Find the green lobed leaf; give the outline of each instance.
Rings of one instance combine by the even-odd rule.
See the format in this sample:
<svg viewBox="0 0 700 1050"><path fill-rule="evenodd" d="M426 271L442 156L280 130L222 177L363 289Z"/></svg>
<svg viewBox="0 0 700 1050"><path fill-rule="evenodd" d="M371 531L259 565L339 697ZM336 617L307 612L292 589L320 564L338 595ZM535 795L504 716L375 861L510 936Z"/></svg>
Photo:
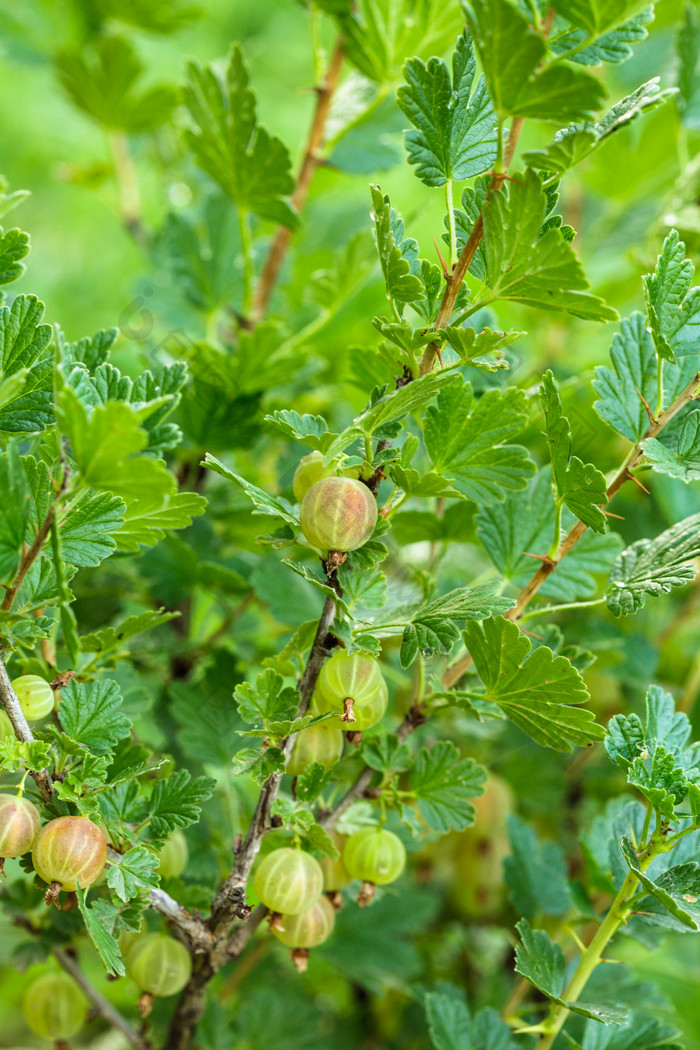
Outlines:
<svg viewBox="0 0 700 1050"><path fill-rule="evenodd" d="M107 881L109 886L122 901L126 902L140 895L145 888L156 888L160 881L157 871L159 863L159 858L154 852L143 846L135 846L110 865L107 874Z"/></svg>
<svg viewBox="0 0 700 1050"><path fill-rule="evenodd" d="M292 229L298 224L297 214L285 198L294 190L290 155L283 142L258 123L256 111L256 98L249 85L249 73L240 44L234 44L230 50L224 75L221 79L213 67L192 62L188 66L188 79L184 91L184 100L194 125L185 132L185 138L199 165L235 202L239 208Z"/></svg>
<svg viewBox="0 0 700 1050"><path fill-rule="evenodd" d="M250 499L256 508L256 513L269 515L280 518L295 528L299 528L299 519L292 511L290 503L275 498L229 470L215 457L207 453L203 462L204 466L217 473L240 488Z"/></svg>
<svg viewBox="0 0 700 1050"><path fill-rule="evenodd" d="M436 470L455 478L454 485L468 498L482 505L504 499L506 493L524 489L536 468L525 448L508 442L523 429L526 421L524 392L515 388L487 390L477 401L471 383L460 380L439 394L437 405L427 409L424 425L424 438L428 454Z"/></svg>
<svg viewBox="0 0 700 1050"><path fill-rule="evenodd" d="M105 34L94 38L93 42L81 50L60 52L55 59L55 66L61 83L75 105L92 119L107 128L117 128L132 132L140 132L152 129L168 120L177 101L175 89L167 86L158 86L145 89L140 94L133 90L143 71L143 67L132 45L121 37Z"/></svg>
<svg viewBox="0 0 700 1050"><path fill-rule="evenodd" d="M151 826L155 835L162 839L166 838L178 828L182 829L198 821L200 812L200 804L210 797L216 785L213 779L203 776L193 778L185 769L179 769L166 778L156 780L150 800L150 814Z"/></svg>
<svg viewBox="0 0 700 1050"><path fill-rule="evenodd" d="M512 599L500 596L498 580L468 588L457 589L430 601L419 608L411 617L403 632L400 654L401 667L409 667L418 655L424 660L438 654L448 654L460 635L455 624L472 619L480 619L507 611L513 604Z"/></svg>
<svg viewBox="0 0 700 1050"><path fill-rule="evenodd" d="M118 683L108 680L86 683L71 682L61 689L61 701L59 707L59 719L66 733L73 739L97 753L108 752L121 739L129 735L131 723L119 709L122 703L121 692Z"/></svg>
<svg viewBox="0 0 700 1050"><path fill-rule="evenodd" d="M540 646L531 652L531 643L511 621L500 617L484 620L481 624L474 622L468 623L463 633L465 643L484 686L484 692L467 691L467 697L497 704L510 719L539 744L563 751L571 751L574 745L585 746L604 737L604 729L595 723L593 712L576 706L586 702L589 696L580 674L565 657L557 656L546 646Z"/></svg>
<svg viewBox="0 0 700 1050"><path fill-rule="evenodd" d="M383 195L379 187L373 185L370 187L372 202L372 216L374 223L376 244L385 284L387 298L398 303L412 303L425 298L422 280L412 272L411 258L417 254L417 243L410 239L404 239L404 231L403 222L391 206L388 195Z"/></svg>
<svg viewBox="0 0 700 1050"><path fill-rule="evenodd" d="M566 969L564 953L559 945L553 942L545 930L533 930L525 918L515 925L521 937L522 944L516 946L516 972L524 977L549 999L573 1012L596 1020L606 1024L624 1024L629 1012L618 1004L608 1005L566 1001L561 996L564 989Z"/></svg>
<svg viewBox="0 0 700 1050"><path fill-rule="evenodd" d="M561 399L552 373L550 369L545 373L540 389L540 399L545 417L546 433L552 464L553 487L556 501L566 506L588 527L599 533L606 532L607 520L600 506L607 504L607 483L604 475L592 464L585 464L577 457L572 455L573 439L569 420L563 413Z"/></svg>
<svg viewBox="0 0 700 1050"><path fill-rule="evenodd" d="M419 809L425 821L433 830L444 833L453 830L461 831L474 824L476 810L470 800L483 794L487 771L471 757L462 758L457 747L451 741L436 742L431 749L423 748L418 754L410 779L411 788L417 799Z"/></svg>
<svg viewBox="0 0 700 1050"><path fill-rule="evenodd" d="M614 335L610 351L613 370L603 366L596 367L593 387L600 399L593 406L598 415L619 433L633 442L639 441L646 433L649 427L649 416L644 404L654 404L656 396L657 370L653 341L641 313L636 312L621 322L620 331Z"/></svg>
<svg viewBox="0 0 700 1050"><path fill-rule="evenodd" d="M523 161L530 167L544 171L562 174L594 153L609 136L622 129L639 116L652 111L672 98L675 93L673 89L659 90L660 78L655 77L641 85L633 92L619 101L597 122L574 122L555 133L552 143L542 150L528 150L523 155Z"/></svg>
<svg viewBox="0 0 700 1050"><path fill-rule="evenodd" d="M122 976L126 975L124 964L117 940L113 934L117 911L110 902L99 899L87 906L87 892L79 887L76 891L79 909L85 923L86 931L98 953L107 973Z"/></svg>
<svg viewBox="0 0 700 1050"><path fill-rule="evenodd" d="M25 258L29 251L29 235L17 228L10 229L4 232L0 226L0 284L8 284L19 278L25 270L25 266L21 260Z"/></svg>
<svg viewBox="0 0 700 1050"><path fill-rule="evenodd" d="M544 309L562 310L584 319L602 321L616 321L618 314L598 297L584 291L590 286L580 263L563 230L551 225L542 232L547 210L547 198L539 177L531 168L524 173L517 174L507 187L491 194L483 204L484 248L487 281L494 299L509 299Z"/></svg>
<svg viewBox="0 0 700 1050"><path fill-rule="evenodd" d="M630 870L634 872L642 886L668 911L683 925L695 931L700 930L700 864L692 861L669 868L653 880L641 867L639 858L630 839L624 835L619 846Z"/></svg>
<svg viewBox="0 0 700 1050"><path fill-rule="evenodd" d="M621 553L611 569L606 596L608 607L615 616L628 615L635 612L644 605L647 595L656 596L669 593L673 587L678 587L690 582L695 578L697 570L693 560L700 555L700 515L692 515L669 528L654 539L638 540Z"/></svg>
<svg viewBox="0 0 700 1050"><path fill-rule="evenodd" d="M514 5L505 0L471 0L465 6L467 22L476 46L494 107L499 116L531 117L562 122L578 119L589 119L601 105L604 97L603 86L587 73L562 64L550 66L546 65L547 47L542 35L533 29L528 18Z"/></svg>
<svg viewBox="0 0 700 1050"><path fill-rule="evenodd" d="M476 70L473 43L466 29L459 38L452 60L452 80L446 64L438 58L430 58L426 64L419 58L409 58L404 67L404 79L408 82L397 90L397 103L416 130L404 133L409 162L416 165L416 176L428 186L440 186L451 180L466 180L491 169L496 158L496 120L483 75L474 86Z"/></svg>
<svg viewBox="0 0 700 1050"><path fill-rule="evenodd" d="M281 675L270 669L266 669L257 676L255 684L244 682L235 687L234 696L240 714L244 721L250 724L262 724L266 726L268 722L292 719L296 716L300 702L300 696L296 689L284 686L284 680Z"/></svg>
<svg viewBox="0 0 700 1050"><path fill-rule="evenodd" d="M514 907L519 914L526 916L551 915L562 916L568 913L572 906L572 897L567 876L566 862L560 847L554 842L540 840L532 827L513 814L507 818L511 853L504 861L504 875Z"/></svg>

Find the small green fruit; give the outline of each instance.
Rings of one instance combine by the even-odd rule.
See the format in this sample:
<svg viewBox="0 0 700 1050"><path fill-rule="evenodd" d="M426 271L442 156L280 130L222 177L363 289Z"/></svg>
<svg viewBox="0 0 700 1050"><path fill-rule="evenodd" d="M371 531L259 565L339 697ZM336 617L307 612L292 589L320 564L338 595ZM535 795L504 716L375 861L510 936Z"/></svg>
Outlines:
<svg viewBox="0 0 700 1050"><path fill-rule="evenodd" d="M16 858L30 851L33 845L40 828L40 815L35 806L28 800L7 794L0 794L0 858ZM2 871L2 863L0 859L0 871Z"/></svg>
<svg viewBox="0 0 700 1050"><path fill-rule="evenodd" d="M345 650L338 650L323 666L318 678L312 704L313 713L338 713L339 717L345 714L346 701L352 700L351 709L354 720L343 721L344 729L364 731L379 722L386 710L388 699L388 691L377 660L371 654L361 653L348 654Z"/></svg>
<svg viewBox="0 0 700 1050"><path fill-rule="evenodd" d="M165 997L176 994L182 990L188 982L192 969L191 957L185 946L179 941L165 934L146 933L130 946L126 964L127 975L143 990L154 996Z"/></svg>
<svg viewBox="0 0 700 1050"><path fill-rule="evenodd" d="M298 915L310 908L321 896L323 885L323 873L319 864L311 855L299 849L284 847L272 852L263 859L255 875L254 884L256 893L260 901L272 911L287 915Z"/></svg>
<svg viewBox="0 0 700 1050"><path fill-rule="evenodd" d="M342 755L344 742L343 732L339 726L333 722L328 721L312 725L302 730L297 734L291 754L287 763L286 770L290 775L295 777L301 775L307 767L313 763L318 763L328 768L337 762Z"/></svg>
<svg viewBox="0 0 700 1050"><path fill-rule="evenodd" d="M402 841L392 832L381 828L364 828L350 836L343 851L343 861L350 877L379 885L385 885L396 880L404 870L406 861L406 853Z"/></svg>
<svg viewBox="0 0 700 1050"><path fill-rule="evenodd" d="M272 927L274 935L284 944L291 948L309 949L324 943L332 934L335 922L335 911L327 897L321 896L316 903L299 915L282 915L278 924Z"/></svg>
<svg viewBox="0 0 700 1050"><path fill-rule="evenodd" d="M351 878L343 862L342 856L344 847L348 840L347 836L341 835L333 829L329 833L331 839L341 855L334 861L328 856L324 856L320 862L323 873L325 892L337 892L349 884Z"/></svg>
<svg viewBox="0 0 700 1050"><path fill-rule="evenodd" d="M166 879L179 877L185 870L189 857L187 842L184 835L180 830L176 830L166 842L159 855L158 873Z"/></svg>
<svg viewBox="0 0 700 1050"><path fill-rule="evenodd" d="M314 484L325 478L336 476L335 464L323 465L324 455L319 451L314 451L302 457L295 471L293 482L293 490L296 501L301 503L305 495Z"/></svg>
<svg viewBox="0 0 700 1050"><path fill-rule="evenodd" d="M367 486L351 478L329 477L316 482L307 492L303 499L300 510L300 518L302 530L308 542L321 551L334 551L349 552L362 546L371 536L377 520L378 512L376 500Z"/></svg>
<svg viewBox="0 0 700 1050"><path fill-rule="evenodd" d="M25 1020L32 1032L43 1038L55 1041L60 1041L68 1039L78 1032L86 1020L89 1004L78 986L68 975L61 973L47 973L34 980L26 989L23 998L22 1009Z"/></svg>
<svg viewBox="0 0 700 1050"><path fill-rule="evenodd" d="M107 844L100 828L86 817L69 816L53 819L40 830L33 847L32 856L33 865L39 877L49 884L57 883L62 890L73 891L79 886L84 888L92 884L101 874L106 862Z"/></svg>
<svg viewBox="0 0 700 1050"><path fill-rule="evenodd" d="M11 684L16 694L25 717L29 721L36 721L45 717L54 709L54 693L49 683L39 676L33 675L24 675L13 680Z"/></svg>

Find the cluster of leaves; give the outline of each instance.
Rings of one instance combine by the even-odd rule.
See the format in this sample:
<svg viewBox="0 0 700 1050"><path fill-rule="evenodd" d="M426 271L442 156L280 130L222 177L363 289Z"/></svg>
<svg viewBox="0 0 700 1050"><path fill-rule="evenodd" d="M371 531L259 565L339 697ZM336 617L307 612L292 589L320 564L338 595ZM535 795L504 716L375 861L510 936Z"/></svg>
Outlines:
<svg viewBox="0 0 700 1050"><path fill-rule="evenodd" d="M700 477L698 291L682 237L672 230L643 286L647 313L632 313L612 338L611 366L595 369L599 432L620 437L621 466L611 482L581 447L568 384L543 367L535 385L512 373L512 345L524 334L496 323L540 311L602 324L619 316L590 286L569 227L558 212L559 179L675 94L649 79L603 112L607 82L592 67L623 62L646 33L652 14L641 3L559 0L552 4L475 0L465 6L433 0L318 0L311 6L339 28L351 73L327 137L329 168L353 151L353 136L389 98L412 126L404 133L408 164L425 188L445 188L445 270L429 260L383 189L370 186L371 219L323 271L297 257L305 288L290 268L277 316L256 317L255 278L270 234L284 243L301 227L289 146L263 124L242 47L235 43L224 64L191 62L186 71L179 147L197 199L192 208L172 209L151 239L127 194L123 218L171 278L205 336L168 341L135 379L110 363L116 328L73 343L43 322L43 304L23 293L0 310L0 583L4 584L0 636L11 674L75 672L61 687L55 718L28 741L0 740L0 763L7 774L46 768L54 786L44 817L80 812L104 825L114 846L105 887L79 896L81 928L50 915L16 953L25 964L87 931L109 972L123 973L117 935L137 929L159 884L156 852L176 829L187 827L199 848L185 879L169 887L183 906L208 911L230 866L233 835L263 838L262 851L294 842L335 860L339 852L327 829L335 804L361 782L366 797L342 813L342 833L383 819L416 849L474 825L497 742L546 770L550 755L602 742L641 803L615 799L583 839L587 878L572 882L562 852L521 818L512 817L505 874L520 933L516 971L553 1005L535 1031L548 1035L559 1011L575 1014L571 1045L597 1050L601 1022L616 1026L605 1045L635 1050L668 1043L676 1032L652 1015L657 1004L627 970L580 996L568 993L564 920L577 910L582 924L596 918L596 892L614 896L636 879L628 931L648 943L661 930L698 929L700 778L688 720L660 687L649 691L645 717L616 715L605 730L597 723L587 671L602 646L593 629L581 640L567 621L526 633L515 620L532 600L531 616L558 616L558 606L605 605L620 648L629 636L625 618L695 579L700 514L695 503L641 532L617 525L607 506L629 474L646 471L689 486ZM54 56L57 76L74 106L107 131L122 192L128 135L157 132L170 120L178 95L171 86L143 87L136 47L115 24L170 34L196 16L190 8L101 0L87 40ZM380 657L393 694L389 713L328 770L314 762L293 783L284 770L293 735L325 719L306 711L300 692L322 605L330 598L336 611L321 656L338 647ZM302 447L369 482L382 509L375 534L331 574L304 538L290 477ZM325 953L341 974L365 987L392 970L410 982L415 964L406 940L433 905L404 882L399 903L381 892L368 921L347 909ZM307 395L322 367L309 347L361 286L371 280L389 315L362 319L362 346L347 353L363 401L349 412L332 397ZM472 1013L457 987L416 991L435 1048L528 1045L490 1008ZM697 119L697 19L690 11L683 40L678 109L687 128ZM203 1020L204 1046L247 1037L254 996L234 1020L216 1003ZM0 282L8 284L22 276L29 236L11 229L0 238ZM522 120L554 123L549 143L524 153L506 179L505 169ZM12 918L35 908L40 888L21 883L2 896ZM249 819L272 790L270 837ZM290 1039L287 1012L278 1026L272 992L268 1040ZM451 267L470 250L465 280L451 297ZM533 555L543 563L540 593L555 606L537 604ZM542 916L561 921L561 935L539 926ZM276 487L269 462L282 462Z"/></svg>

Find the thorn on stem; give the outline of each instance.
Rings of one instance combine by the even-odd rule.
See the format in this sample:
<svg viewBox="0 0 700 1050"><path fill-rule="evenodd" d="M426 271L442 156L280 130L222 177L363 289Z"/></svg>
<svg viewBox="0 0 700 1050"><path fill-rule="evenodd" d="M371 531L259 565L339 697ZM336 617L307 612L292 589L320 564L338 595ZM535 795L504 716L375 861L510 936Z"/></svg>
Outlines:
<svg viewBox="0 0 700 1050"><path fill-rule="evenodd" d="M523 552L524 555L535 559L540 561L550 569L554 569L556 566L556 562L548 555L539 555L528 552Z"/></svg>
<svg viewBox="0 0 700 1050"><path fill-rule="evenodd" d="M432 238L432 239L440 262L445 280L448 281L451 279L451 274L448 272L447 265L441 252L435 237Z"/></svg>
<svg viewBox="0 0 700 1050"><path fill-rule="evenodd" d="M627 478L635 483L641 490L647 494L650 494L649 490L643 485L641 481L628 470L627 469L626 474Z"/></svg>
<svg viewBox="0 0 700 1050"><path fill-rule="evenodd" d="M635 383L635 388L641 400L648 415L650 423L654 425L655 421L653 414L649 405L638 386Z"/></svg>

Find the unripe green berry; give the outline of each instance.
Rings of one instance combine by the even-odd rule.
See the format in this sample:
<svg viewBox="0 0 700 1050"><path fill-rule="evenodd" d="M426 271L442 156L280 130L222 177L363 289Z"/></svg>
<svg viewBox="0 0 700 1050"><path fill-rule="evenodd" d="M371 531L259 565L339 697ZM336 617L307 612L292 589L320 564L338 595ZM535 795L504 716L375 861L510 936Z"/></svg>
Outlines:
<svg viewBox="0 0 700 1050"><path fill-rule="evenodd" d="M339 851L340 855L336 861L325 855L320 862L323 873L325 892L336 892L347 886L351 879L344 865L342 856L344 847L347 841L347 836L341 835L333 829L328 833L334 845Z"/></svg>
<svg viewBox="0 0 700 1050"><path fill-rule="evenodd" d="M312 704L313 713L327 713L336 712L340 716L345 716L346 701L352 700L350 707L354 720L343 721L344 729L364 731L379 722L386 710L388 699L388 691L377 660L371 654L361 653L348 654L345 650L337 650L335 654L324 664L318 678Z"/></svg>
<svg viewBox="0 0 700 1050"><path fill-rule="evenodd" d="M378 511L376 501L368 487L360 482L349 478L329 477L316 482L307 492L303 499L300 510L300 519L302 530L308 542L321 551L333 551L349 552L362 546L371 536L377 520Z"/></svg>
<svg viewBox="0 0 700 1050"><path fill-rule="evenodd" d="M327 768L336 763L342 754L344 742L343 734L339 725L327 721L313 725L301 730L296 737L293 748L286 767L288 773L295 777L301 775L307 767L313 763L319 763Z"/></svg>
<svg viewBox="0 0 700 1050"><path fill-rule="evenodd" d="M49 1040L58 1041L69 1039L82 1027L87 1017L88 1003L81 990L67 974L59 973L47 973L34 980L26 989L23 997L22 1010L26 1023L36 1035Z"/></svg>
<svg viewBox="0 0 700 1050"><path fill-rule="evenodd" d="M383 886L394 881L403 873L406 861L406 853L402 841L392 832L381 828L364 828L350 835L343 852L343 861L348 872L353 878Z"/></svg>
<svg viewBox="0 0 700 1050"><path fill-rule="evenodd" d="M272 926L273 933L281 942L291 948L309 949L324 943L332 934L335 922L335 911L328 898L322 895L312 906L298 915L281 915L279 922Z"/></svg>
<svg viewBox="0 0 700 1050"><path fill-rule="evenodd" d="M254 886L259 900L272 911L287 915L297 915L307 910L317 901L321 894L323 886L323 873L317 860L309 854L299 849L283 847L267 855L262 861L255 875Z"/></svg>
<svg viewBox="0 0 700 1050"><path fill-rule="evenodd" d="M142 990L154 996L165 997L176 994L182 990L188 982L192 969L191 957L186 947L179 941L165 934L150 933L142 936L130 946L126 963L127 974Z"/></svg>
<svg viewBox="0 0 700 1050"><path fill-rule="evenodd" d="M13 680L11 684L16 694L25 717L29 721L34 721L44 718L54 709L54 693L49 683L39 676L35 675L24 675Z"/></svg>
<svg viewBox="0 0 700 1050"><path fill-rule="evenodd" d="M308 490L317 482L325 478L336 476L336 468L334 462L324 467L323 463L324 455L319 451L313 451L302 457L295 471L293 482L293 490L296 501L301 503Z"/></svg>
<svg viewBox="0 0 700 1050"><path fill-rule="evenodd" d="M36 807L28 800L7 794L1 794L0 799L0 858L16 858L30 851L33 845L40 828L40 816Z"/></svg>
<svg viewBox="0 0 700 1050"><path fill-rule="evenodd" d="M33 847L32 860L37 873L47 884L58 883L63 890L72 891L79 887L84 888L92 884L100 875L105 865L107 848L105 838L98 826L85 817L67 816L52 820L40 830Z"/></svg>
<svg viewBox="0 0 700 1050"><path fill-rule="evenodd" d="M185 871L189 857L187 842L182 831L176 830L164 845L159 855L158 873L164 878L177 878Z"/></svg>

